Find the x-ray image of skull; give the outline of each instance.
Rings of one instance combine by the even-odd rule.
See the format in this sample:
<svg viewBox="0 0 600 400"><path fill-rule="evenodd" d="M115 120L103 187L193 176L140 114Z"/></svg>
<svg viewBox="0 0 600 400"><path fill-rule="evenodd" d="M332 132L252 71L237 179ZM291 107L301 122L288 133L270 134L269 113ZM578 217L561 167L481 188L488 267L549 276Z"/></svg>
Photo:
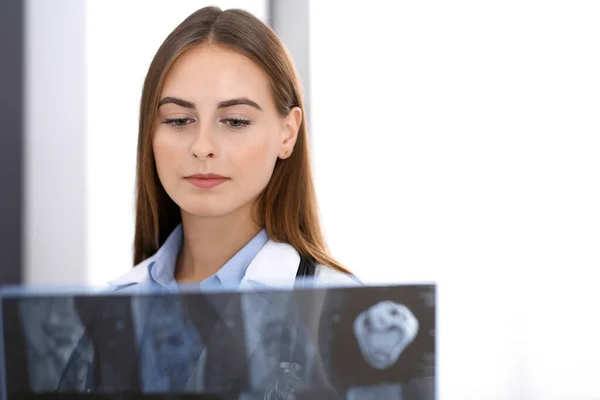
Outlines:
<svg viewBox="0 0 600 400"><path fill-rule="evenodd" d="M404 305L391 301L382 301L372 306L358 315L354 323L354 332L364 358L371 366L377 369L386 369L393 365L398 359L403 351L417 336L419 325L418 321L412 312Z"/></svg>

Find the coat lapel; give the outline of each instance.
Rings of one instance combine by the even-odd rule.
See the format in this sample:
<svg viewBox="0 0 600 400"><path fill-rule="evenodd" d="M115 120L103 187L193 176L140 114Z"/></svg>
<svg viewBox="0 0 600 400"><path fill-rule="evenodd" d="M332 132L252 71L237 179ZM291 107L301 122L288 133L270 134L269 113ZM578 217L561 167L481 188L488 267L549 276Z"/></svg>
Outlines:
<svg viewBox="0 0 600 400"><path fill-rule="evenodd" d="M288 289L293 287L296 279L296 276L300 261L300 257L297 251L289 244L277 242L269 240L258 253L248 267L240 285L240 289L269 288L279 288Z"/></svg>

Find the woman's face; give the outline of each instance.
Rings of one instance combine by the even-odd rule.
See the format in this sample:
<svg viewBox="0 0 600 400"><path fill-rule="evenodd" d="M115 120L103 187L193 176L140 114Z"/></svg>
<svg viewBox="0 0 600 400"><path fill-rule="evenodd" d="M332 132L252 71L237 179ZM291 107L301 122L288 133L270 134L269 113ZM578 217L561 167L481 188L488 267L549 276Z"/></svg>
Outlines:
<svg viewBox="0 0 600 400"><path fill-rule="evenodd" d="M161 95L155 123L152 144L158 176L167 194L184 212L201 217L214 217L227 215L243 208L250 209L271 178L277 157L284 159L291 155L302 118L301 111L297 106L286 116L282 117L277 111L272 95L269 79L262 69L244 56L219 46L203 44L187 51L175 63L167 75Z"/></svg>

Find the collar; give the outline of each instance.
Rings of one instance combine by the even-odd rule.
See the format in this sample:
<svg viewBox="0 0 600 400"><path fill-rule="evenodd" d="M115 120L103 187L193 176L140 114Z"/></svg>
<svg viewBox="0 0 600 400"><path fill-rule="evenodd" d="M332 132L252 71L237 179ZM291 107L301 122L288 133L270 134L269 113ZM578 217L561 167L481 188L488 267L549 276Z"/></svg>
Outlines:
<svg viewBox="0 0 600 400"><path fill-rule="evenodd" d="M183 239L183 232L182 225L179 223L167 238L163 244L156 253L153 260L148 266L150 278L163 287L169 287L175 283L174 279L175 267L177 259L182 247Z"/></svg>
<svg viewBox="0 0 600 400"><path fill-rule="evenodd" d="M255 257L266 244L269 240L268 234L264 228L259 233L252 238L248 243L220 268L213 276L206 280L215 278L223 285L227 287L235 287L239 286L243 279L249 266Z"/></svg>
<svg viewBox="0 0 600 400"><path fill-rule="evenodd" d="M283 288L288 289L294 286L296 275L300 260L298 252L289 244L268 240L250 263L243 277L239 289L272 288ZM117 279L109 282L109 285L115 288L123 288L134 285L145 286L151 282L150 273L150 267L158 255L158 251L154 256L148 258L140 263L131 270Z"/></svg>
<svg viewBox="0 0 600 400"><path fill-rule="evenodd" d="M249 265L264 245L268 242L269 238L265 229L262 229L218 270L217 272L200 283L201 286L208 287L236 287L240 285ZM149 266L149 272L151 280L165 288L175 288L177 284L175 280L175 268L177 260L182 248L184 232L180 223L172 232L155 255L154 260Z"/></svg>

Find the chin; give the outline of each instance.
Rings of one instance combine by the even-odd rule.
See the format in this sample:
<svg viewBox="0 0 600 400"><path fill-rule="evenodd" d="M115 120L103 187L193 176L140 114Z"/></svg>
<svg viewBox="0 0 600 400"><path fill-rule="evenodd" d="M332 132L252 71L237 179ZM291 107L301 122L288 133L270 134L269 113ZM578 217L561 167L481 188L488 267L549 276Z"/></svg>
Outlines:
<svg viewBox="0 0 600 400"><path fill-rule="evenodd" d="M202 218L213 218L225 216L231 214L244 206L244 203L228 201L230 199L204 199L200 200L196 198L194 199L186 199L186 201L179 202L178 204L182 211L191 215Z"/></svg>
<svg viewBox="0 0 600 400"><path fill-rule="evenodd" d="M205 218L210 218L221 217L229 214L236 208L230 208L223 205L200 206L196 204L188 207L181 207L182 210L188 214L198 217Z"/></svg>

